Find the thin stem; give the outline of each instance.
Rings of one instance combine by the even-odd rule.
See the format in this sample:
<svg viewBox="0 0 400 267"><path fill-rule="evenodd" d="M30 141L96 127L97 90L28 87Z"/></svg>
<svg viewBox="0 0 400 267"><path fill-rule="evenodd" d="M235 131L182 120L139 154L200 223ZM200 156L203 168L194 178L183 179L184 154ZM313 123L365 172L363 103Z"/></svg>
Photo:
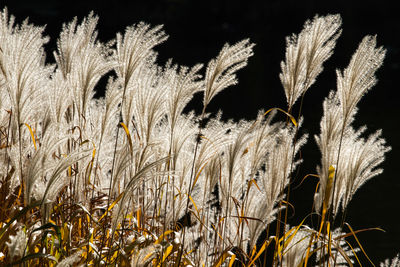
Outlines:
<svg viewBox="0 0 400 267"><path fill-rule="evenodd" d="M107 213L110 205L111 191L113 180L114 171L116 155L117 147L119 136L119 126L122 121L123 123L122 115L122 111L126 93L128 82L127 78L125 76L124 84L124 88L122 97L121 106L119 112L119 116L120 122L117 127L116 131L116 137L114 145L113 157L112 164L110 181L109 186L109 187L106 210ZM100 259L101 257L102 251L104 244L106 233L106 223L104 223L102 240L100 248ZM112 246L112 241L114 233L111 233L111 241L110 245L111 246ZM106 260L106 264L107 266L108 256L107 254ZM111 250L111 247L110 246L109 251L108 255ZM108 213L107 216L109 215Z"/></svg>
<svg viewBox="0 0 400 267"><path fill-rule="evenodd" d="M190 177L186 206L184 214L184 224L182 228L183 233L182 242L182 248L179 252L178 256L178 260L176 266L180 266L181 259L183 252L185 243L185 239L186 235L185 226L187 226L188 220L188 212L190 200L190 197L192 189L193 180L195 164L198 150L199 142L200 144L201 129L205 114L205 108L207 107L204 107L202 113L200 117L199 125L199 129L198 133L196 137L196 143L192 164Z"/></svg>

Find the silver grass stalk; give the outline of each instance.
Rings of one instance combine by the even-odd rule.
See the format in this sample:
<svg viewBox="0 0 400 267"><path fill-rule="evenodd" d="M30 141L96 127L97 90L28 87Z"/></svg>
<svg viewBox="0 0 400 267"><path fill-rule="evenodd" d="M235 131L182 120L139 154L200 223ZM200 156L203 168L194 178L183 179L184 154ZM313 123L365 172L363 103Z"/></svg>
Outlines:
<svg viewBox="0 0 400 267"><path fill-rule="evenodd" d="M122 92L119 81L114 79L110 78L107 85L104 99L100 100L97 104L102 110L104 112L91 112L94 116L98 116L100 117L97 123L94 123L98 128L94 135L96 138L96 154L93 184L102 188L106 183L107 178L105 174L108 170L112 169L112 160L109 155L113 155L114 149L113 144L116 137L115 132L115 127L117 127L119 121L118 106L121 102ZM104 171L99 171L100 167Z"/></svg>
<svg viewBox="0 0 400 267"><path fill-rule="evenodd" d="M253 55L252 48L255 46L246 39L231 46L227 44L224 46L217 57L209 62L206 70L205 83L205 89L203 101L203 113L213 97L224 89L228 87L237 83L236 73L235 72L247 65L248 58Z"/></svg>
<svg viewBox="0 0 400 267"><path fill-rule="evenodd" d="M107 89L105 93L104 106L105 106L104 115L102 118L101 123L100 144L103 137L113 137L114 133L113 129L118 123L118 106L120 102L122 95L122 91L120 88L118 81L114 80L115 79L110 78L107 85Z"/></svg>
<svg viewBox="0 0 400 267"><path fill-rule="evenodd" d="M49 106L48 105L49 110L49 114L51 121L57 123L57 124L62 123L68 123L66 115L67 110L73 103L72 93L68 86L68 82L63 77L62 71L58 67L55 72L51 78L49 91L50 89L52 94L48 94L47 99Z"/></svg>
<svg viewBox="0 0 400 267"><path fill-rule="evenodd" d="M166 115L166 105L164 105L164 100L168 85L165 81L162 70L154 65L155 55L153 54L152 58L147 62L141 66L137 73L136 79L131 82L126 92L125 103L122 109L122 117L124 122L137 136L140 142L145 145L150 144L154 136L154 130L157 124L161 122L162 117Z"/></svg>
<svg viewBox="0 0 400 267"><path fill-rule="evenodd" d="M80 161L83 159L88 157L91 153L93 149L83 148L79 147L74 151L69 154L65 157L61 157L59 161L54 164L49 174L45 189L41 200L42 216L43 221L47 222L49 214L50 205L54 202L56 197L59 193L61 189L68 185L70 177L65 177L65 171L71 166L75 163ZM80 189L78 194L82 194ZM77 178L79 180L79 174Z"/></svg>
<svg viewBox="0 0 400 267"><path fill-rule="evenodd" d="M359 45L348 66L343 72L337 71L337 90L343 111L342 112L344 119L343 124L346 125L351 118L354 110L363 95L376 84L377 80L375 76L375 73L382 64L384 59L386 50L381 47L376 47L376 36L365 36Z"/></svg>
<svg viewBox="0 0 400 267"><path fill-rule="evenodd" d="M271 125L270 123L276 113L275 111L272 111L264 121L264 112L260 110L258 117L254 123L254 127L253 131L255 132L251 142L248 149L250 156L250 170L251 168L250 178L255 178L256 172L260 169L271 149L279 131L279 127L283 125L276 123Z"/></svg>
<svg viewBox="0 0 400 267"><path fill-rule="evenodd" d="M67 141L70 136L63 134L58 126L52 123L51 127L44 137L42 142L40 146L29 161L27 165L27 169L25 177L25 182L26 190L27 194L24 196L27 204L31 204L31 200L42 200L46 186L46 181L48 177L46 178L57 163L51 155L56 155L61 145ZM35 192L32 191L35 189Z"/></svg>
<svg viewBox="0 0 400 267"><path fill-rule="evenodd" d="M177 66L170 66L172 62L168 62L164 70L163 80L166 85L167 91L166 112L168 124L168 136L165 133L160 133L170 140L165 140L170 150L164 152L168 155L172 157L168 165L168 170L173 174L172 179L167 179L166 184L166 190L169 197L164 197L166 205L170 206L164 212L168 224L178 216L181 216L182 209L185 197L179 197L179 199L174 200L176 188L182 188L185 182L184 179L189 169L184 166L178 166L179 161L186 162L191 156L185 148L188 142L195 142L194 138L197 131L196 126L192 123L195 121L192 114L188 116L183 116L183 110L191 99L195 93L203 89L203 80L198 81L202 76L197 72L202 68L202 64L198 64L191 68L185 67L180 67L179 72ZM190 166L189 161L186 166Z"/></svg>
<svg viewBox="0 0 400 267"><path fill-rule="evenodd" d="M306 92L311 85L315 82L316 78L323 70L323 64L333 53L337 38L340 36L341 32L340 28L341 24L341 19L339 15L330 15L322 17L317 16L311 21L309 20L305 23L304 28L299 35L293 35L286 40L287 46L285 56L285 61L281 61L281 68L282 72L280 75L281 82L284 88L288 106L288 110L290 111L298 98Z"/></svg>
<svg viewBox="0 0 400 267"><path fill-rule="evenodd" d="M212 192L219 179L219 176L215 169L217 167L220 171L225 162L225 156L222 156L227 147L232 144L233 140L232 137L232 133L227 133L227 129L234 129L236 125L229 122L221 125L219 113L216 118L212 119L207 123L207 127L203 129L203 132L201 138L201 142L198 147L198 157L194 167L194 173L197 175L201 173L197 181L193 186L195 191L193 193L197 195L196 199L205 204L205 202L212 196ZM213 164L209 163L213 162Z"/></svg>
<svg viewBox="0 0 400 267"><path fill-rule="evenodd" d="M231 216L234 203L232 201L232 197L238 198L238 196L242 191L240 186L244 184L245 178L241 175L243 163L242 165L241 162L245 162L247 155L243 153L248 145L249 139L248 131L249 123L244 121L242 121L231 128L231 132L229 135L230 143L225 146L223 150L224 155L223 170L220 183L221 201L221 208L225 216Z"/></svg>
<svg viewBox="0 0 400 267"><path fill-rule="evenodd" d="M104 45L96 40L97 36L96 27L98 18L91 13L88 17L84 19L80 25L77 25L77 18L67 25L63 25L63 29L57 44L59 52L54 54L57 64L69 86L72 90L74 107L77 113L78 120L79 122L88 116L89 101L94 97L94 87L103 75L110 71L116 65L111 56L110 44Z"/></svg>
<svg viewBox="0 0 400 267"><path fill-rule="evenodd" d="M113 216L112 233L114 232L123 212L124 212L127 204L128 204L128 199L133 195L131 195L134 190L138 186L139 182L145 179L150 176L150 172L154 176L155 176L154 172L154 168L166 162L170 158L166 157L167 158L162 158L148 164L136 172L133 176L129 177L128 183L126 185L122 194L123 194L120 202L119 203L117 211L115 216Z"/></svg>
<svg viewBox="0 0 400 267"><path fill-rule="evenodd" d="M166 212L166 221L171 224L174 219L180 218L183 214L184 203L185 205L187 200L184 192L177 191L188 187L190 168L192 162L193 144L196 142L195 137L197 132L197 128L195 122L195 118L193 113L189 113L188 115L179 115L175 124L174 133L171 133L170 122L164 123L164 127L160 127L159 132L160 135L164 135L164 140L161 140L165 148L164 152L166 156L170 154L169 171L170 178L166 177L159 183L168 183L168 191L166 186L166 197L163 197L162 207L167 206L165 211L163 207L163 212ZM179 193L178 197L174 197Z"/></svg>
<svg viewBox="0 0 400 267"><path fill-rule="evenodd" d="M340 200L343 210L347 207L355 192L368 180L382 173L383 169L377 167L385 160L385 154L392 148L385 146L385 140L380 137L382 131L378 131L371 135L365 140L359 136L364 132L364 127L356 132L351 132L342 139L342 151L339 153L341 158L338 167L336 175L337 182L336 187L337 191L333 200L334 204L333 209L335 213L338 211Z"/></svg>
<svg viewBox="0 0 400 267"><path fill-rule="evenodd" d="M45 66L45 55L43 45L48 42L48 38L42 36L45 27L37 27L29 24L27 19L20 25L14 25L14 17L8 18L8 13L6 9L0 14L0 100L1 108L9 111L11 120L10 131L8 135L11 148L9 151L9 158L18 173L12 177L10 192L11 192L18 181L21 185L25 183L24 178L26 165L25 161L26 157L29 153L32 143L28 143L30 139L25 137L28 133L22 129L25 123L34 126L33 123L37 123L35 118L44 116L44 110L43 97L46 91L50 74L53 70L53 66ZM23 194L27 194L25 186Z"/></svg>
<svg viewBox="0 0 400 267"><path fill-rule="evenodd" d="M162 24L152 28L148 24L141 22L136 25L126 28L124 35L118 33L116 39L116 49L114 57L118 63L118 67L115 69L117 76L121 79L123 88L127 87L132 79L133 74L146 60L153 52L152 49L157 45L165 41L168 37L162 29Z"/></svg>
<svg viewBox="0 0 400 267"><path fill-rule="evenodd" d="M347 206L355 192L367 181L383 171L378 166L385 160L385 155L391 148L385 145L385 140L380 137L382 131L377 131L366 139L360 137L365 130L365 126L356 132L351 125L346 126L342 132L343 115L341 117L341 107L339 104L339 99L332 93L329 98L324 101L324 116L321 122L321 134L315 138L321 152L321 165L317 169L321 181L319 190L315 197L315 205L317 210L321 209L325 194L328 177L329 166L334 166L336 170L336 178L335 188L329 193L334 195L332 201L333 205L332 209L334 216L339 210L340 204L343 211Z"/></svg>
<svg viewBox="0 0 400 267"><path fill-rule="evenodd" d="M376 83L375 71L382 65L385 52L381 47L376 48L376 37L366 36L362 41L352 58L349 65L343 72L337 71L337 91L330 94L323 104L324 115L321 121L321 134L315 138L322 155L321 166L317 168L320 179L319 191L315 196L315 207L319 211L323 204L328 178L328 172L330 165L335 167L334 187L329 194L330 202L328 208L332 207L334 216L339 210L340 203L344 211L353 195L360 186L368 180L382 172L382 170L377 168L379 164L383 162L385 153L391 149L385 146L385 142L380 136L379 131L372 135L365 141L360 136L364 130L354 130L351 124L357 111L356 105L364 94Z"/></svg>
<svg viewBox="0 0 400 267"><path fill-rule="evenodd" d="M203 64L198 64L191 68L182 67L177 71L175 66L173 67L166 66L165 71L165 78L169 83L167 96L168 100L167 105L168 119L171 130L171 138L174 132L176 122L178 118L182 113L187 104L192 98L195 93L200 91L203 87L203 81L199 81L201 75L197 72L202 68Z"/></svg>
<svg viewBox="0 0 400 267"><path fill-rule="evenodd" d="M233 245L241 247L241 241L236 229L238 225L239 220L237 216L240 216L240 212L237 211L239 205L239 201L244 192L243 184L245 186L247 176L249 171L247 163L248 159L248 154L244 152L249 145L250 139L249 128L251 123L243 121L238 123L232 130L231 139L231 143L226 146L223 151L225 160L222 171L222 175L220 183L221 201L220 200L222 213L225 218L223 231L224 245Z"/></svg>
<svg viewBox="0 0 400 267"><path fill-rule="evenodd" d="M124 146L124 147L117 151L116 155L115 156L115 161L113 173L113 179L111 188L110 193L112 198L116 197L122 192L120 191L124 189L123 181L123 177L127 168L129 168L132 163L131 160L131 153L133 153L129 150L128 146ZM107 184L106 182L102 182L102 183ZM116 190L119 188L121 190Z"/></svg>
<svg viewBox="0 0 400 267"><path fill-rule="evenodd" d="M13 127L13 138L17 139L17 133L21 123L30 123L36 116L40 116L43 111L41 107L44 106L42 97L46 90L51 72L53 71L53 66L45 66L45 55L43 46L48 42L48 38L42 36L44 28L31 25L26 19L21 25L14 26L14 17L8 18L8 14L6 10L0 14L0 76L2 81L0 101L5 109L12 110L14 126Z"/></svg>
<svg viewBox="0 0 400 267"><path fill-rule="evenodd" d="M259 175L256 181L258 188L252 185L246 209L248 216L259 220L249 220L249 235L250 239L249 244L251 248L255 245L259 236L264 229L269 224L275 219L275 215L278 210L277 204L284 198L284 190L288 184L290 175L300 163L301 161L294 158L297 154L299 150L307 141L307 134L301 137L294 143L295 128L290 126L285 127L280 123L281 128L276 134L272 136L274 143L264 161L266 171L260 170Z"/></svg>

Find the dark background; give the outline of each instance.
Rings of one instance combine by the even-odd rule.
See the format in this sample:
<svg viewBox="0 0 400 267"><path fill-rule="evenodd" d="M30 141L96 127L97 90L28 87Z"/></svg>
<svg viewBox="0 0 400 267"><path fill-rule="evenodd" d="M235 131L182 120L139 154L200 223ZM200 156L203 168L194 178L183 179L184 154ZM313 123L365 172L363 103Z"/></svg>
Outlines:
<svg viewBox="0 0 400 267"><path fill-rule="evenodd" d="M369 256L376 264L388 257L393 257L400 249L399 205L400 197L400 183L398 175L400 163L399 144L399 84L399 57L400 21L395 1L299 1L294 0L278 1L263 1L213 0L191 1L187 0L109 1L0 0L0 8L7 6L10 14L16 15L18 23L29 16L31 22L37 25L46 25L46 34L52 38L47 46L48 60L53 61L52 53L55 49L58 35L64 22L70 22L75 15L80 20L92 10L100 17L98 27L100 40L107 41L115 37L116 32L123 32L126 26L142 21L155 25L164 23L164 29L170 37L165 43L156 48L159 53L159 63L164 64L167 59L173 58L175 63L191 66L198 62L207 64L210 59L215 57L226 42L234 43L248 37L256 45L254 50L255 54L250 60L248 66L239 72L239 84L220 93L212 102L208 111L223 110L223 119L254 119L259 109L268 109L272 107L286 108L285 96L279 80L280 61L284 59L285 47L285 37L293 33L300 33L305 20L313 18L317 14L322 15L339 13L343 20L343 33L339 39L333 56L325 64L325 70L306 94L303 112L305 119L303 131L309 133L311 137L302 151L304 162L301 166L295 185L308 173L314 173L320 155L312 137L319 132L319 121L322 115L322 101L336 85L335 68L345 68L362 38L368 34L377 34L378 45L387 48L387 54L383 66L377 73L379 83L361 100L355 126L368 125L368 134L382 128L384 137L393 149L387 155L387 159L383 165L384 173L365 184L356 194L349 206L347 220L354 229L382 227L386 232L372 231L361 233L358 236ZM298 222L311 211L312 199L316 181L309 179L293 191L290 202L296 206L296 213L291 221L292 225ZM199 107L202 97L197 95L191 104L191 108ZM366 257L360 256L364 263Z"/></svg>

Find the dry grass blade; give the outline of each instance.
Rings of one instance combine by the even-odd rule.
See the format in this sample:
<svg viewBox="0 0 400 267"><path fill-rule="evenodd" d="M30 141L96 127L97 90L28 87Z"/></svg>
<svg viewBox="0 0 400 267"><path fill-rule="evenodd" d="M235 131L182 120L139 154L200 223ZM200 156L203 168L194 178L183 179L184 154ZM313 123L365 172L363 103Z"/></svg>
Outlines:
<svg viewBox="0 0 400 267"><path fill-rule="evenodd" d="M269 237L269 239L264 241L264 242L258 251L254 256L254 258L252 254L250 261L247 265L248 267L252 266L255 262L262 254L268 247L271 243L273 239L274 240L276 241L276 239L273 235L272 237Z"/></svg>
<svg viewBox="0 0 400 267"><path fill-rule="evenodd" d="M297 127L298 125L295 119L290 113L283 110L279 108L272 108L268 110L264 113L264 117L265 116L269 113L274 110L277 110L282 112L287 115L290 119L292 121L293 125Z"/></svg>
<svg viewBox="0 0 400 267"><path fill-rule="evenodd" d="M356 240L358 245L359 245L359 247L368 260L372 265L372 266L376 266L374 264L368 256L365 251L363 247L358 239L356 234L353 230L351 226L347 223L344 224L349 228L349 231L350 229L352 235L355 239Z"/></svg>
<svg viewBox="0 0 400 267"><path fill-rule="evenodd" d="M25 123L25 125L28 129L31 135L32 141L34 145L35 149L36 151L37 149L36 142L33 131L32 130L32 129L29 124Z"/></svg>

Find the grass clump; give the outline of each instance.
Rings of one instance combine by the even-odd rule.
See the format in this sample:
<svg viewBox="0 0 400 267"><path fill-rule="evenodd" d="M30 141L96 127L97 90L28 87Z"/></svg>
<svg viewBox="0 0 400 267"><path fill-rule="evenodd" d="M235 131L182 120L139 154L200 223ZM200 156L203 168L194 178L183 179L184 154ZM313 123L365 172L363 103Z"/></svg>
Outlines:
<svg viewBox="0 0 400 267"><path fill-rule="evenodd" d="M168 39L161 27L140 23L127 28L107 45L98 41L96 27L98 18L91 14L79 24L76 18L63 26L54 54L55 65L46 64L43 46L48 40L43 34L44 28L31 25L28 21L14 26L14 18L4 9L0 14L0 201L0 264L9 266L21 264L29 266L111 265L126 266L246 266L271 264L275 266L316 266L353 265L362 256L368 258L357 238L357 233L369 229L353 230L345 221L346 208L354 194L361 185L382 171L379 167L389 149L379 131L364 139L362 135L366 128L354 129L352 125L359 100L376 82L375 73L382 63L386 51L376 45L375 36L365 36L344 72L337 70L337 90L331 92L324 102L320 134L315 137L321 152L321 163L317 169L319 182L313 202L319 223L315 228L306 226L306 218L298 226L289 226L287 221L293 171L302 162L297 155L309 136L298 134L302 123L301 108L298 114L293 114L293 106L302 99L323 69L323 63L331 56L340 32L341 20L339 15L318 16L306 22L302 33L288 37L285 58L280 76L287 100L287 107L261 111L254 121L222 122L219 115L207 114L207 107L215 95L237 82L236 72L245 66L254 46L248 39L232 45L226 44L215 59L210 60L202 75L202 63L191 67L179 66L169 61L163 66L157 65L154 47ZM194 95L203 92L203 107L200 114L182 112ZM109 77L104 98L94 99L95 86L104 75ZM275 116L278 111L287 115L287 120L279 121ZM352 247L347 238L355 238L359 248ZM335 220L340 211L343 215L341 220Z"/></svg>

